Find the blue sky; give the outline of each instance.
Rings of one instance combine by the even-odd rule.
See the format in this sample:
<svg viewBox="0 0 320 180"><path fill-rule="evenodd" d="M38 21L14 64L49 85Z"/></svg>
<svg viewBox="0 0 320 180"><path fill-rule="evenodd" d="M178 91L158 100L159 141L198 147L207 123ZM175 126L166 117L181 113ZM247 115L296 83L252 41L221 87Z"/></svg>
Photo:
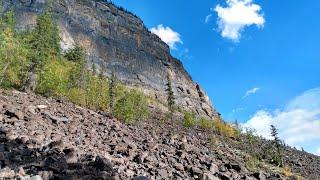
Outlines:
<svg viewBox="0 0 320 180"><path fill-rule="evenodd" d="M320 90L315 88L320 87L320 24L319 17L320 1L312 0L307 2L302 0L270 0L266 1L258 0L203 0L199 1L191 0L163 0L159 1L147 0L114 0L116 4L120 5L139 16L150 30L161 37L170 45L172 54L181 60L193 79L197 82L206 90L217 109L228 122L236 119L247 127L253 127L257 129L258 133L267 136L260 126L264 125L275 124L279 126L280 136L294 146L302 146L308 151L320 154L320 105L316 103L320 98ZM299 99L300 106L292 107L292 103ZM304 129L296 129L302 124L310 125ZM305 131L314 132L314 137L307 136ZM305 113L311 113L312 117L305 117ZM311 111L309 104L316 104ZM285 126L291 123L290 129ZM295 136L297 140L292 140L292 136ZM310 96L314 98L302 99Z"/></svg>

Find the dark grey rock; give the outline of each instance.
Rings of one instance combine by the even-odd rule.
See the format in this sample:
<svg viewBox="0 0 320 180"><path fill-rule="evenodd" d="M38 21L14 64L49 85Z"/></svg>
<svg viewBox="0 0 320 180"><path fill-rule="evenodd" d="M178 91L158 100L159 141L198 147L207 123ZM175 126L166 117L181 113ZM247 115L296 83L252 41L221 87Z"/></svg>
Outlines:
<svg viewBox="0 0 320 180"><path fill-rule="evenodd" d="M259 180L267 179L266 178L266 177L264 173L262 172L257 172L252 175L252 176Z"/></svg>
<svg viewBox="0 0 320 180"><path fill-rule="evenodd" d="M135 177L131 180L149 180L149 178L144 176L138 176L136 177Z"/></svg>
<svg viewBox="0 0 320 180"><path fill-rule="evenodd" d="M51 120L52 120L53 123L58 124L59 122L63 122L65 123L69 122L69 119L65 117L58 117L51 114L50 112L46 111L44 114L45 118Z"/></svg>
<svg viewBox="0 0 320 180"><path fill-rule="evenodd" d="M22 112L12 105L6 105L5 107L6 113L5 111L5 115L11 117L9 118L15 117L20 120L22 120L24 117L24 113Z"/></svg>
<svg viewBox="0 0 320 180"><path fill-rule="evenodd" d="M97 156L95 160L95 163L94 164L96 168L102 171L112 171L113 169L113 164L107 159L103 157Z"/></svg>

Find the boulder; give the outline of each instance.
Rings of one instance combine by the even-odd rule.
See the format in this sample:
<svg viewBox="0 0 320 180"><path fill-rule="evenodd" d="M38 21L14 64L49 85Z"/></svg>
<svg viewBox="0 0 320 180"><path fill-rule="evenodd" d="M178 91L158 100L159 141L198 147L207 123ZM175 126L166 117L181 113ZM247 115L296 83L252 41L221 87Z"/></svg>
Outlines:
<svg viewBox="0 0 320 180"><path fill-rule="evenodd" d="M111 161L103 157L99 156L97 156L94 163L94 167L97 169L101 171L109 171L109 172L113 171L113 165Z"/></svg>

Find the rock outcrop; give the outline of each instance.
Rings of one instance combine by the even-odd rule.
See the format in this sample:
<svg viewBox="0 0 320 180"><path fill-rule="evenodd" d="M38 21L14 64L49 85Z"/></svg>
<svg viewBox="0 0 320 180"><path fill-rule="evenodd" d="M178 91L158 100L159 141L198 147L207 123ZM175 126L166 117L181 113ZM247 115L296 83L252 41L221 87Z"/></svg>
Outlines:
<svg viewBox="0 0 320 180"><path fill-rule="evenodd" d="M106 76L110 76L110 72L114 71L118 79L128 85L140 88L149 95L161 101L166 101L166 78L168 74L172 77L173 88L178 106L186 110L190 110L194 111L200 115L212 118L218 115L205 92L196 84L185 70L181 62L170 55L169 47L156 36L148 31L141 20L133 14L126 11L111 4L96 0L56 0L52 1L46 0L0 0L6 10L11 9L15 10L17 19L17 29L31 28L35 25L37 15L48 9L52 11L61 33L62 40L61 45L64 50L70 49L77 43L84 47L88 56L88 68L93 62L98 68L103 66L107 67L107 71Z"/></svg>

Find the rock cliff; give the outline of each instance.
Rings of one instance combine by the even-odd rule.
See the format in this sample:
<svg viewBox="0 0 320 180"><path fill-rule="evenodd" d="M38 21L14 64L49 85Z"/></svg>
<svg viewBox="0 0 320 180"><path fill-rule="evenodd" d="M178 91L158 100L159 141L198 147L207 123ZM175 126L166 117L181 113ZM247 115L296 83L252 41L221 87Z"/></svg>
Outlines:
<svg viewBox="0 0 320 180"><path fill-rule="evenodd" d="M118 79L130 86L141 88L147 94L165 102L166 98L166 77L169 73L173 83L173 87L177 105L186 110L191 110L200 115L212 118L218 115L205 92L191 78L184 68L181 62L170 55L169 47L156 36L148 31L141 20L133 14L106 2L90 0L57 0L53 1L45 0L0 0L5 10L11 9L15 10L18 29L32 28L35 24L37 15L46 10L52 11L56 22L59 27L62 40L61 45L64 50L70 49L77 43L84 47L87 53L88 67L90 67L93 62L99 70L102 66L107 68L106 76L110 76L110 72L114 71Z"/></svg>

